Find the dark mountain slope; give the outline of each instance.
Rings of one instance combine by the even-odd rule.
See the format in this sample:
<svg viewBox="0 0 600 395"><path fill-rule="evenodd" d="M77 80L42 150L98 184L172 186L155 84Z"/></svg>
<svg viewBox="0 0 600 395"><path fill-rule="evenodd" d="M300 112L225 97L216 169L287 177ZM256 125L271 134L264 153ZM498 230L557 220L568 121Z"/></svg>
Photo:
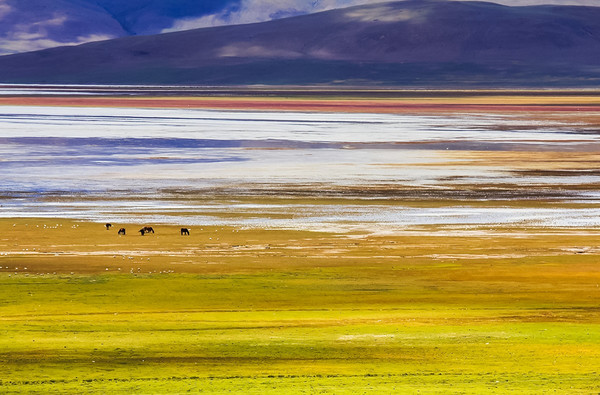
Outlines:
<svg viewBox="0 0 600 395"><path fill-rule="evenodd" d="M422 85L535 86L571 86L596 85L600 79L600 7L545 6L509 7L490 3L419 0L356 7L261 23L194 30L151 36L131 37L70 47L64 47L29 53L0 57L0 82L63 83L199 84L293 84L324 83Z"/></svg>

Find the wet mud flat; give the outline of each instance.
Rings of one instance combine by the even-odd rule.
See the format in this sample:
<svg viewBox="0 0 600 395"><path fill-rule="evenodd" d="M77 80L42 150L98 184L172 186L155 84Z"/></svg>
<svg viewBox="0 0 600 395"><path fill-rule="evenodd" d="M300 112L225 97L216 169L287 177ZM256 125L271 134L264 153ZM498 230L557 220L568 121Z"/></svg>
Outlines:
<svg viewBox="0 0 600 395"><path fill-rule="evenodd" d="M0 194L1 217L63 217L97 221L179 223L314 229L342 223L392 226L395 230L414 225L434 224L441 218L457 218L451 223L459 225L467 210L485 205L490 214L478 222L471 216L464 224L526 221L535 226L597 226L596 211L600 176L598 163L600 114L597 91L513 91L477 92L367 91L347 92L350 98L332 96L319 91L276 91L264 99L257 90L226 96L198 91L196 95L155 97L156 90L118 92L78 91L82 97L71 95L73 88L55 93L24 94L22 88L2 97L0 160L3 176ZM535 201L543 208L558 207L556 222L549 218L550 212L523 219L523 210L535 208ZM419 207L423 210L404 221L405 209ZM430 208L447 207L446 216ZM213 103L226 103L226 107L211 107Z"/></svg>

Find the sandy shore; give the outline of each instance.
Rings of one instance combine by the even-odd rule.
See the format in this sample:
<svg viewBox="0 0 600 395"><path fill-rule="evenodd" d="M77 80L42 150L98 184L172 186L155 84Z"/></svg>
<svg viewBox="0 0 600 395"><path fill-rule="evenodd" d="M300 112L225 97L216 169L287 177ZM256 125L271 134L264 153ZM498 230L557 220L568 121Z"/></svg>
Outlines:
<svg viewBox="0 0 600 395"><path fill-rule="evenodd" d="M551 255L559 259L576 259L581 253L588 257L600 254L600 248L596 242L600 234L595 228L558 229L506 226L483 227L460 230L436 226L417 227L403 231L373 233L368 230L345 232L244 228L221 226L193 226L189 237L180 235L180 226L153 224L156 233L141 236L138 230L145 224L115 223L109 231L105 229L104 224L61 219L11 218L0 220L0 230L4 236L0 243L1 273L37 275L55 273L113 273L126 274L132 271L146 273L234 273L257 269L267 270L276 268L283 264L299 268L307 262L319 266L344 266L354 261L366 264L370 262L422 261L471 265L475 261L488 261L530 259ZM119 228L127 228L126 236L116 234ZM585 269L597 272L593 265ZM525 270L536 270L532 267L521 267Z"/></svg>

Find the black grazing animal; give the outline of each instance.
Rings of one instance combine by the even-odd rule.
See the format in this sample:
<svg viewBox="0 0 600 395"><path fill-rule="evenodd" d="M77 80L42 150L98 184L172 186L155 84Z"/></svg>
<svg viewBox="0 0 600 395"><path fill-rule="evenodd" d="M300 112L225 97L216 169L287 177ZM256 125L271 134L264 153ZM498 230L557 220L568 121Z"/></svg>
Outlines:
<svg viewBox="0 0 600 395"><path fill-rule="evenodd" d="M190 233L190 232L188 228L181 228L181 235L188 235L189 237Z"/></svg>
<svg viewBox="0 0 600 395"><path fill-rule="evenodd" d="M144 233L154 233L154 232L153 228L149 226L146 226L142 228L144 231Z"/></svg>
<svg viewBox="0 0 600 395"><path fill-rule="evenodd" d="M109 230L112 226L112 224L108 223L105 224L106 230Z"/></svg>
<svg viewBox="0 0 600 395"><path fill-rule="evenodd" d="M126 233L126 232L125 228L121 228L118 230L118 234L121 235L125 235Z"/></svg>

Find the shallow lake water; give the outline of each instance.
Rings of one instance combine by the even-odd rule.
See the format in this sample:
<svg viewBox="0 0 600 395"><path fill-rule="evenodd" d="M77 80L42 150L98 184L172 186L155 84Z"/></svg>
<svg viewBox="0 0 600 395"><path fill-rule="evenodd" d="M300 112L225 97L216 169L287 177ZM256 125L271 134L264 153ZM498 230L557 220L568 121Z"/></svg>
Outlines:
<svg viewBox="0 0 600 395"><path fill-rule="evenodd" d="M590 185L600 182L597 174L562 174L550 177L537 175L517 176L509 169L497 164L467 163L460 153L494 151L559 151L568 156L571 151L598 149L600 134L583 124L529 120L511 115L453 114L428 115L159 109L69 107L1 106L0 111L0 217L64 217L100 221L146 223L207 224L318 229L335 225L405 227L420 225L463 225L518 224L553 227L583 227L600 225L600 209L586 208L477 207L467 202L439 207L412 207L403 204L403 195L367 195L358 192L376 187L424 190L434 200L438 189L460 189L460 185L548 185L549 189L562 185ZM302 191L301 197L320 198L331 188L348 192L335 204L294 203L295 190ZM592 204L598 202L598 195L584 187L569 195L551 194L545 198ZM286 197L290 202L256 202L249 204L241 198L265 195Z"/></svg>

